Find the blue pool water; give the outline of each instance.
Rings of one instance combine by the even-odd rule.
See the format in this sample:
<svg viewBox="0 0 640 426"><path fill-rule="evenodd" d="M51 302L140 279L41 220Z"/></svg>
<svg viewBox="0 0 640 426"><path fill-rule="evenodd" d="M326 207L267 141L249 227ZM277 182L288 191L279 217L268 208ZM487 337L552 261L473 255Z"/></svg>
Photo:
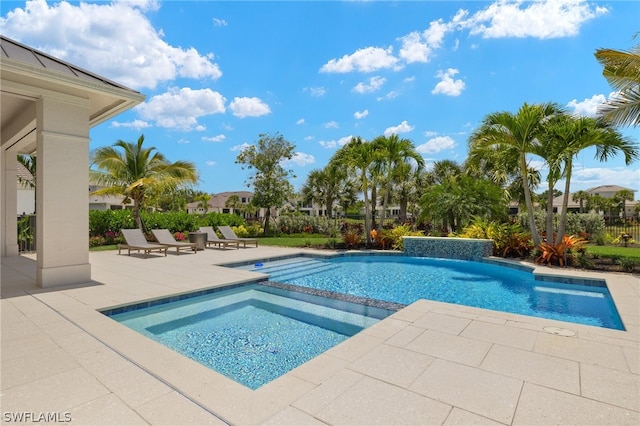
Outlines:
<svg viewBox="0 0 640 426"><path fill-rule="evenodd" d="M487 263L469 261L398 256L375 256L363 255L326 258L300 257L242 266L240 268L266 273L272 281L408 305L420 299L426 299L532 316L622 330L623 325L606 286L569 284L535 280L532 273Z"/></svg>
<svg viewBox="0 0 640 426"><path fill-rule="evenodd" d="M297 299L287 297L291 292L255 284L251 284L166 303L152 302L147 307L119 308L105 314L148 337L252 389L257 388L289 371L392 313L383 309L336 301L312 295L296 295Z"/></svg>

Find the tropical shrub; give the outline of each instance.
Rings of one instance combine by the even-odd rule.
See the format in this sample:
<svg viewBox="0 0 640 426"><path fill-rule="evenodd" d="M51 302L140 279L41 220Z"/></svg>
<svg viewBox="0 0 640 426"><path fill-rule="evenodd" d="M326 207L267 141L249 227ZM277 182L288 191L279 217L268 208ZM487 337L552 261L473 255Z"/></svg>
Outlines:
<svg viewBox="0 0 640 426"><path fill-rule="evenodd" d="M285 234L295 234L302 233L326 235L332 237L336 237L340 231L339 226L336 220L327 218L322 216L312 216L300 214L287 214L279 216L276 223L276 230Z"/></svg>
<svg viewBox="0 0 640 426"><path fill-rule="evenodd" d="M525 257L529 255L533 245L531 235L518 223L500 223L493 221L487 221L481 218L476 218L471 224L464 228L462 232L458 237L465 238L492 239L493 243L493 255L503 257Z"/></svg>
<svg viewBox="0 0 640 426"><path fill-rule="evenodd" d="M578 235L589 240L596 241L605 231L605 222L603 217L597 213L572 213L567 215L566 234L571 235ZM542 211L535 211L534 217L536 228L541 235L546 232L546 213ZM518 215L518 221L523 227L528 228L528 219L526 213L522 213ZM556 214L556 219L559 217Z"/></svg>
<svg viewBox="0 0 640 426"><path fill-rule="evenodd" d="M536 259L536 263L541 264L566 266L565 265L573 265L576 261L576 257L577 253L584 252L587 241L585 239L571 235L573 236L564 235L562 242L556 245L546 242L542 242L538 248L540 253Z"/></svg>
<svg viewBox="0 0 640 426"><path fill-rule="evenodd" d="M363 225L360 223L352 223L344 222L342 225L342 235L343 241L347 247L351 248L355 247L359 245L362 239L363 232Z"/></svg>
<svg viewBox="0 0 640 426"><path fill-rule="evenodd" d="M391 242L391 247L396 250L404 250L404 243L403 236L424 236L424 233L421 231L413 231L409 225L404 224L395 227L391 230L386 232L386 238Z"/></svg>

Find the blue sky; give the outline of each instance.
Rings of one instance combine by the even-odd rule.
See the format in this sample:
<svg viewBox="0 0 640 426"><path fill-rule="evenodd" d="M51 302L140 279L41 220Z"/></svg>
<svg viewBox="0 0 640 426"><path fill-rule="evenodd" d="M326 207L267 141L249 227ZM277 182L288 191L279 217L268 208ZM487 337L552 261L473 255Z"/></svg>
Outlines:
<svg viewBox="0 0 640 426"><path fill-rule="evenodd" d="M257 141L260 133L280 133L296 147L296 156L288 165L297 176L292 182L298 190L311 170L324 167L333 153L354 135L369 140L381 135L395 133L412 141L428 163L446 159L465 161L468 136L488 113L502 111L516 112L523 103L557 102L576 114L595 115L596 109L612 92L593 53L601 47L628 50L639 41L632 38L640 29L640 2L634 1L413 1L320 1L316 2L172 1L55 2L3 0L0 4L0 33L146 94L146 102L91 130L91 149L113 144L118 139L133 142L141 135L171 160L194 161L200 175L199 189L212 193L247 189L245 183L248 173L234 163L240 149ZM607 184L617 184L640 191L640 163L625 166L621 157L603 164L593 160L594 151L586 151L576 159L571 191ZM622 132L640 142L640 129L627 127Z"/></svg>

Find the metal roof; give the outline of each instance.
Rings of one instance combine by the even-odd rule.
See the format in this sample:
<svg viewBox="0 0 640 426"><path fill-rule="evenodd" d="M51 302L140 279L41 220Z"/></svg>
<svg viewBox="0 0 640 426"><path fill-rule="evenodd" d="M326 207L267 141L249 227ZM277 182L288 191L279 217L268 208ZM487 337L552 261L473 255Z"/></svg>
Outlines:
<svg viewBox="0 0 640 426"><path fill-rule="evenodd" d="M25 63L34 67L55 71L85 80L94 83L102 84L113 87L138 93L139 92L114 82L96 74L88 71L38 50L20 43L0 34L0 58L7 58Z"/></svg>

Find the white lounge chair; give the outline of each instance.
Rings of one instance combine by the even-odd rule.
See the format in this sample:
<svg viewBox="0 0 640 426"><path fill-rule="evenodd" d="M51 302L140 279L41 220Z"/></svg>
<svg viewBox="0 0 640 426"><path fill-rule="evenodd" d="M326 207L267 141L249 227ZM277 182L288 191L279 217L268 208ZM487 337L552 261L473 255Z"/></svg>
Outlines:
<svg viewBox="0 0 640 426"><path fill-rule="evenodd" d="M151 231L159 244L164 245L168 247L175 247L176 249L177 255L179 255L181 249L192 249L197 254L197 243L193 242L184 242L175 240L174 236L170 233L168 229L156 229Z"/></svg>
<svg viewBox="0 0 640 426"><path fill-rule="evenodd" d="M218 230L223 234L224 239L232 241L238 241L242 243L244 248L246 248L247 243L254 244L258 248L258 239L254 238L245 238L237 237L235 233L230 226L218 226Z"/></svg>
<svg viewBox="0 0 640 426"><path fill-rule="evenodd" d="M240 246L240 241L231 241L224 239L220 238L212 227L200 227L199 231L207 234L206 242L207 246L216 245L220 248L224 248L235 245L238 250Z"/></svg>
<svg viewBox="0 0 640 426"><path fill-rule="evenodd" d="M121 232L127 244L118 244L118 254L121 254L121 249L127 249L129 257L132 250L141 251L144 253L144 258L146 258L150 252L155 251L163 252L166 257L168 247L164 245L149 243L140 229L122 229Z"/></svg>

